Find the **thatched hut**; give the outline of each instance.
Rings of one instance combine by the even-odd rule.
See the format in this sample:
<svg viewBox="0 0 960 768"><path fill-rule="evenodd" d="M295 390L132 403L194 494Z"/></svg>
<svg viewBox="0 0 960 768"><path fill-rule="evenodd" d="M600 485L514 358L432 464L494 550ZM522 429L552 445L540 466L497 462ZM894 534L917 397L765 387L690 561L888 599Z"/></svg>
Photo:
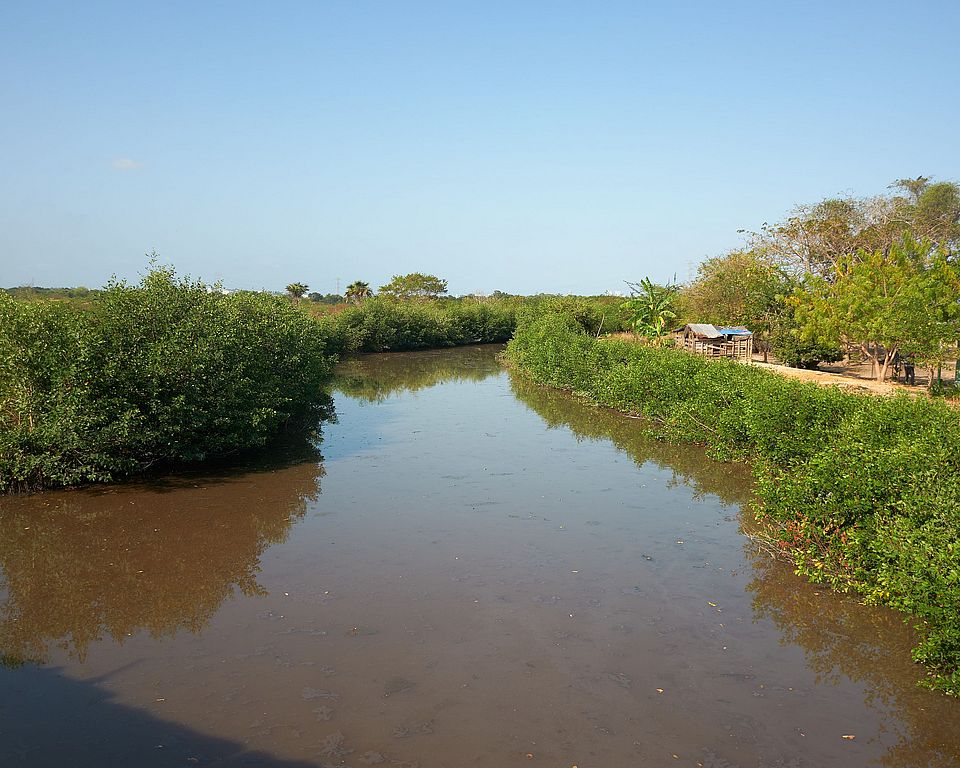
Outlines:
<svg viewBox="0 0 960 768"><path fill-rule="evenodd" d="M744 327L717 327L711 324L692 323L674 330L672 335L677 348L687 350L710 358L727 358L750 361L752 357L753 345L753 333Z"/></svg>

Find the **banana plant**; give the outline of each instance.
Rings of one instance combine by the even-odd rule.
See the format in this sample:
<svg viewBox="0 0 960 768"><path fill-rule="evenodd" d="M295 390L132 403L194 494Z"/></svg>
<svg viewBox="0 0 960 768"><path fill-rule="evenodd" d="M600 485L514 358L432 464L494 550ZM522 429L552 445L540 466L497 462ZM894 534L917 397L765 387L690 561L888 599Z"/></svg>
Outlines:
<svg viewBox="0 0 960 768"><path fill-rule="evenodd" d="M630 324L635 334L643 337L656 346L662 345L669 330L669 321L677 317L673 310L677 289L674 285L662 286L654 283L645 276L639 284L627 282L631 290L631 298L621 303L622 308L632 313Z"/></svg>

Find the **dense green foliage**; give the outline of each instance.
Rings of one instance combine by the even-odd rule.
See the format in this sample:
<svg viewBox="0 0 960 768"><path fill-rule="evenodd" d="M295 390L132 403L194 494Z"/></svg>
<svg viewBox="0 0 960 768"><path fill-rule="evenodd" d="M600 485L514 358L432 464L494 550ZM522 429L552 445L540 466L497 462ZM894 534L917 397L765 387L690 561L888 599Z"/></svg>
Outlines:
<svg viewBox="0 0 960 768"><path fill-rule="evenodd" d="M318 319L341 350L365 352L396 351L459 346L469 344L507 342L515 329L517 312L522 307L550 306L562 308L576 317L593 333L624 330L628 321L628 313L621 309L614 297L559 297L546 295L533 297L473 298L402 301L378 296L365 299L336 313L319 315Z"/></svg>
<svg viewBox="0 0 960 768"><path fill-rule="evenodd" d="M525 311L506 353L517 369L537 382L575 391L594 402L645 417L649 430L660 438L706 444L718 459L748 458L753 460L759 516L780 549L795 560L800 573L843 589L856 589L870 601L904 610L920 619L922 641L913 654L930 669L930 685L960 695L960 419L949 405L919 397L873 398L800 382L732 362L709 360L683 352L591 337L576 318L564 312Z"/></svg>
<svg viewBox="0 0 960 768"><path fill-rule="evenodd" d="M950 357L960 332L960 268L943 247L935 247L929 242L906 237L885 249L859 253L841 258L832 280L811 278L808 299L800 303L797 314L807 335L831 336L849 347L858 347L880 367L879 378L884 378L887 369L896 356L902 353L918 361L936 364Z"/></svg>
<svg viewBox="0 0 960 768"><path fill-rule="evenodd" d="M621 308L630 313L631 317L630 326L635 333L657 345L662 344L671 329L670 322L677 317L675 309L677 291L674 285L661 286L654 283L648 278L643 278L639 284L628 283L631 289L631 298L621 304Z"/></svg>
<svg viewBox="0 0 960 768"><path fill-rule="evenodd" d="M315 423L336 350L327 330L286 299L252 292L224 295L201 284L177 278L171 270L156 269L138 285L111 283L90 310L54 302L19 302L0 295L0 490L110 480L156 465L193 461L262 445L287 425Z"/></svg>
<svg viewBox="0 0 960 768"><path fill-rule="evenodd" d="M394 275L391 281L379 288L379 295L402 300L424 300L437 298L447 293L447 281L435 276L417 272L404 275Z"/></svg>
<svg viewBox="0 0 960 768"><path fill-rule="evenodd" d="M70 303L80 306L89 306L100 298L102 291L89 289L85 287L61 288L31 287L19 287L0 289L0 296L6 295L19 301L56 301Z"/></svg>
<svg viewBox="0 0 960 768"><path fill-rule="evenodd" d="M87 301L18 301L0 293L0 491L113 480L154 467L197 461L263 445L283 428L315 425L326 399L322 392L336 357L347 352L421 349L506 341L514 330L518 306L548 303L562 305L592 329L622 327L612 300L503 297L403 301L391 298L367 298L342 310L316 313L316 303L266 294L241 292L228 295L176 277L172 270L156 269L136 287L116 282Z"/></svg>
<svg viewBox="0 0 960 768"><path fill-rule="evenodd" d="M318 322L339 340L339 344L346 350L367 352L392 351L455 346L473 343L503 342L509 339L515 325L515 305L508 302L492 302L482 303L450 300L405 302L375 297L348 307L337 313L319 318Z"/></svg>

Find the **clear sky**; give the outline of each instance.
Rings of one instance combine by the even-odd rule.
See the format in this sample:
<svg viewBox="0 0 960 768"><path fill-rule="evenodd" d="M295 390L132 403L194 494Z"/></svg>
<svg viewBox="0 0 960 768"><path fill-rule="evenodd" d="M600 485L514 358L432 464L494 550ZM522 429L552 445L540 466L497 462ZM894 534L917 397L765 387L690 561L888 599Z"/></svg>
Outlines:
<svg viewBox="0 0 960 768"><path fill-rule="evenodd" d="M840 193L875 194L903 175L960 180L960 63L957 56L960 2L642 2L340 0L336 2L53 2L7 0L0 19L0 285L102 285L111 274L136 279L152 249L181 272L234 287L280 289L295 279L326 293L360 278L377 287L395 274L422 270L448 279L451 292L601 292L623 290L623 280L686 278L699 261L739 245L737 230L780 219L796 204Z"/></svg>

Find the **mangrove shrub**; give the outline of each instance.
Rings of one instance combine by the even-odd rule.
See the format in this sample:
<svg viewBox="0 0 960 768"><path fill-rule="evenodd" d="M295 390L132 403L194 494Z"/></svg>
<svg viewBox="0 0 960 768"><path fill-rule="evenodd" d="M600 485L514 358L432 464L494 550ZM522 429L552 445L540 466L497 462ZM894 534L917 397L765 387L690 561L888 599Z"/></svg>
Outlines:
<svg viewBox="0 0 960 768"><path fill-rule="evenodd" d="M335 355L328 331L281 297L249 293L226 295L175 275L169 268L150 271L137 286L113 281L90 310L51 302L23 303L0 296L0 491L111 480L157 465L191 462L263 445L286 426L315 424Z"/></svg>

